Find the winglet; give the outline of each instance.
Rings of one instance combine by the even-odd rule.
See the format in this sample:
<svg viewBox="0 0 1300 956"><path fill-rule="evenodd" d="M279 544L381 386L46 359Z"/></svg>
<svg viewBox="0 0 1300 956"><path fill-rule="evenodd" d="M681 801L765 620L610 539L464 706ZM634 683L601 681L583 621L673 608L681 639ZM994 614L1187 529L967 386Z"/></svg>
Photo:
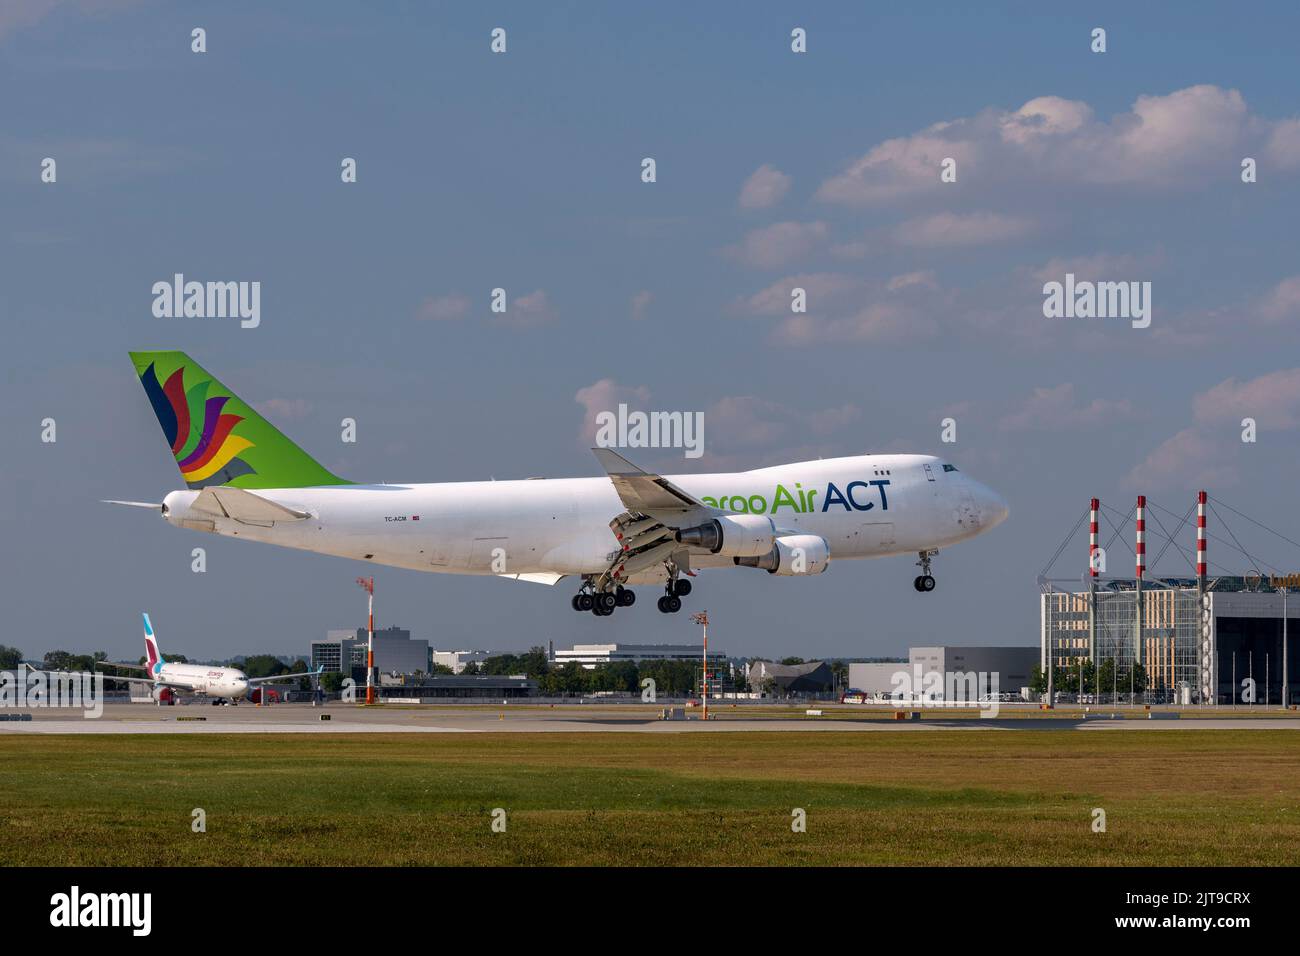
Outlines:
<svg viewBox="0 0 1300 956"><path fill-rule="evenodd" d="M596 447L591 449L601 467L610 475L633 475L650 476L648 472L633 463L612 449L605 447Z"/></svg>

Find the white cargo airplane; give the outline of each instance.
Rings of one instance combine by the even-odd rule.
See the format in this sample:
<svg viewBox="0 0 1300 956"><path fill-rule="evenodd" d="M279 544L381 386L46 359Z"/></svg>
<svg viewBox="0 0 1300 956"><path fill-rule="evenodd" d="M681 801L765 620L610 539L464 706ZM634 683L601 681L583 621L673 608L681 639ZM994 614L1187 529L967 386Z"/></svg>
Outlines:
<svg viewBox="0 0 1300 956"><path fill-rule="evenodd" d="M104 675L106 680L149 685L154 699L159 700L164 689L187 692L219 699L238 700L247 696L250 690L258 685L306 676L317 676L322 672L323 666L315 671L255 678L248 678L244 672L236 668L166 662L162 655L148 614L144 612L143 619L147 663L143 665L106 662L109 667L145 670L150 676L137 678Z"/></svg>
<svg viewBox="0 0 1300 956"><path fill-rule="evenodd" d="M553 585L566 577L580 581L571 606L603 616L636 601L630 585L662 585L661 612L678 612L697 569L726 566L757 568L775 575L819 574L835 560L916 553L921 573L913 580L916 591L932 591L931 559L939 549L979 535L1004 521L1009 509L999 495L939 458L919 455L867 455L796 463L734 473L663 476L646 472L609 448L593 449L606 477L423 484L356 484L331 474L181 351L130 353L189 490L172 491L161 503L118 502L157 509L175 526L421 571L498 576Z"/></svg>

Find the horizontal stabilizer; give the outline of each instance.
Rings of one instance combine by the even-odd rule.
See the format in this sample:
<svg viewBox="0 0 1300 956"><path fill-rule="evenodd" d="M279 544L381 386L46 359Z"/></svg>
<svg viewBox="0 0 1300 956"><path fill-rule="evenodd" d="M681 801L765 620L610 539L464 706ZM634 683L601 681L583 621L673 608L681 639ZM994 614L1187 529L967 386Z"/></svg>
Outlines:
<svg viewBox="0 0 1300 956"><path fill-rule="evenodd" d="M227 486L208 486L201 491L190 506L190 510L212 515L216 517L224 517L245 523L262 525L275 522L289 522L303 520L311 515L307 513L289 508L246 490Z"/></svg>

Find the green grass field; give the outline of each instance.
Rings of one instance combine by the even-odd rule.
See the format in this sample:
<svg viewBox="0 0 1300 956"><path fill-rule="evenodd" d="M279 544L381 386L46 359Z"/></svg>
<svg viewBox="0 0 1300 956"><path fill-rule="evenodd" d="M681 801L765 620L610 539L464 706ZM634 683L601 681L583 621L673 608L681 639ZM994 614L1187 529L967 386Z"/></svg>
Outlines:
<svg viewBox="0 0 1300 956"><path fill-rule="evenodd" d="M1296 865L1300 854L1300 736L1287 731L1014 731L1010 732L354 735L0 736L0 865L448 864L834 864ZM491 832L491 811L500 806L508 812L506 833ZM207 833L191 833L191 810L206 810ZM807 833L791 832L791 810L807 811ZM1092 809L1106 810L1107 833L1092 832Z"/></svg>

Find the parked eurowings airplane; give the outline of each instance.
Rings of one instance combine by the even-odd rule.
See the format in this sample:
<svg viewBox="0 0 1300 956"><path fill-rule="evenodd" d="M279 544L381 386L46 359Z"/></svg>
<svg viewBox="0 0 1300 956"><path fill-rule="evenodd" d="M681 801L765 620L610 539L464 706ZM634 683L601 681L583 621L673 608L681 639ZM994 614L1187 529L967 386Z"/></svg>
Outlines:
<svg viewBox="0 0 1300 956"><path fill-rule="evenodd" d="M324 668L319 666L316 671L251 678L238 668L167 662L162 655L148 613L143 613L143 621L147 663L143 665L109 663L113 667L145 670L150 676L137 678L104 675L106 680L149 685L155 700L160 699L160 693L165 689L194 693L199 695L236 700L246 697L251 689L260 684L307 676L318 676Z"/></svg>
<svg viewBox="0 0 1300 956"><path fill-rule="evenodd" d="M553 585L564 578L578 579L573 609L605 616L636 601L632 585L664 586L658 605L664 613L678 612L697 569L736 565L784 576L822 573L833 560L917 553L916 591L932 591L931 559L939 549L979 535L1006 519L1008 507L996 493L938 458L920 455L869 455L795 463L733 473L662 476L644 471L610 448L593 449L606 477L413 484L358 484L327 471L182 351L131 352L132 360L189 490L172 491L161 503L115 502L157 509L174 526L427 572L490 575Z"/></svg>

